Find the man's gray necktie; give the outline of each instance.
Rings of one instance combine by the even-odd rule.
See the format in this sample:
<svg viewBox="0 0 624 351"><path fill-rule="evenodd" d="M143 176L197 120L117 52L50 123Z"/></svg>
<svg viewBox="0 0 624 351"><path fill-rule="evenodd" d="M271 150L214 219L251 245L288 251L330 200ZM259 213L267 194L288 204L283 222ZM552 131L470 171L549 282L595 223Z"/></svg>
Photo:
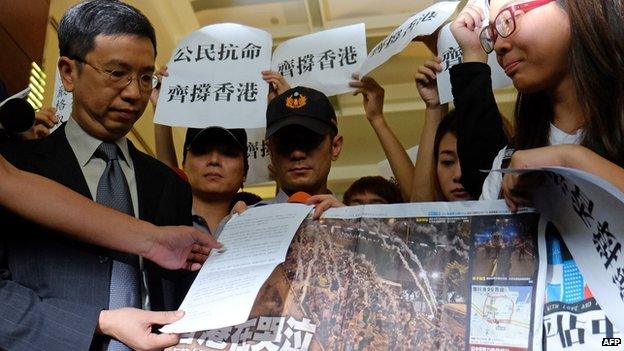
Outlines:
<svg viewBox="0 0 624 351"><path fill-rule="evenodd" d="M94 153L94 157L102 159L106 162L106 167L98 183L96 202L133 216L134 212L129 189L126 179L122 171L118 158L119 150L117 145L113 143L103 142ZM113 259L109 295L109 310L125 307L135 307L140 308L141 304L140 285L140 276L138 266L138 258L133 255L114 252L110 255ZM107 350L112 351L131 350L116 340L110 340Z"/></svg>

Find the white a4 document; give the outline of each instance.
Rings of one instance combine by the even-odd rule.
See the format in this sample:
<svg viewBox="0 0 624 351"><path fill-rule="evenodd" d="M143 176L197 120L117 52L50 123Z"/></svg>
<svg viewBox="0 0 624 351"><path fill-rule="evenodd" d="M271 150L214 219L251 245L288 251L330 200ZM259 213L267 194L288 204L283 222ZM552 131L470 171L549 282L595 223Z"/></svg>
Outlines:
<svg viewBox="0 0 624 351"><path fill-rule="evenodd" d="M164 333L182 333L221 328L241 323L247 320L257 294L263 284L275 268L285 260L288 249L295 233L313 207L301 204L277 204L252 208L239 215L233 216L224 227L219 239L226 249L222 252L213 251L201 269L180 307L186 313L182 319L161 329Z"/></svg>

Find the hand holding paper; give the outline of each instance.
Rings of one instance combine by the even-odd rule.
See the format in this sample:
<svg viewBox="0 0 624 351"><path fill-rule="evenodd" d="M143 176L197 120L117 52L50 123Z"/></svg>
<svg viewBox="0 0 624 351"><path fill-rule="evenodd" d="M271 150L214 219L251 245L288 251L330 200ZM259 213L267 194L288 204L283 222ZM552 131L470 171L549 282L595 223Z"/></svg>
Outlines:
<svg viewBox="0 0 624 351"><path fill-rule="evenodd" d="M479 36L483 27L489 22L483 7L487 8L487 4L483 4L484 0L471 0L464 8L453 22L450 27L453 36L461 48L463 56L463 62L487 62L487 55L481 46Z"/></svg>
<svg viewBox="0 0 624 351"><path fill-rule="evenodd" d="M353 95L362 94L363 98L363 105L367 119L371 122L378 119L383 118L383 108L385 91L373 78L366 76L357 81L351 82L350 86L357 89ZM360 77L354 74L354 79L360 79Z"/></svg>
<svg viewBox="0 0 624 351"><path fill-rule="evenodd" d="M442 104L447 103L453 100L450 79L450 69L451 67L464 61L462 50L451 32L451 24L449 23L440 30L438 38L438 54L442 59L443 71L437 76L438 87L438 91L440 95L440 101ZM496 60L496 55L493 51L488 57L487 64L490 66L492 74L492 88L499 88L512 85L510 78L504 72Z"/></svg>
<svg viewBox="0 0 624 351"><path fill-rule="evenodd" d="M213 252L203 266L180 307L186 314L182 319L161 329L164 333L181 333L220 328L241 323L247 319L259 289L277 265L285 260L287 250L297 229L310 211L311 207L300 204L278 204L248 209L241 215L233 216L223 230L218 240L228 249L221 253Z"/></svg>
<svg viewBox="0 0 624 351"><path fill-rule="evenodd" d="M423 65L418 68L418 72L415 76L415 79L418 92L425 104L426 108L438 108L440 105L440 101L437 84L437 74L442 71L441 60L438 56L430 60L425 61Z"/></svg>

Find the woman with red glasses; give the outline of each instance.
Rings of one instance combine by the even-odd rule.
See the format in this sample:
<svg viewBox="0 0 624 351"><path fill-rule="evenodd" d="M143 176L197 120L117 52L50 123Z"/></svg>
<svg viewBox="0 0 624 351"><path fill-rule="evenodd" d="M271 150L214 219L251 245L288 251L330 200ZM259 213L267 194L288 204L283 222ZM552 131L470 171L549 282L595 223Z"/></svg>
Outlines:
<svg viewBox="0 0 624 351"><path fill-rule="evenodd" d="M518 90L515 117L516 132L508 150L502 150L494 161L493 169L500 168L505 155L511 155L509 168L530 168L546 166L562 166L580 169L601 177L624 191L624 49L624 6L622 0L543 0L525 1L491 0L489 19L484 18L482 11L471 2L458 16L453 32L460 44L462 39L471 41L473 49L478 43L486 53L495 52L499 63ZM528 185L518 176L491 172L484 184L482 198L491 199L503 196L511 209L527 204ZM574 287L581 286L580 292L562 298L562 289L557 281L563 274L551 271L545 300L563 302L564 308L573 308L592 297L591 291L582 275L574 275ZM578 271L574 258L565 246L565 242L556 236L549 236L547 242L547 257L548 262L565 261L567 273ZM595 350L601 337L586 332L585 340L567 344L555 337L543 337L544 349L569 347L575 350ZM594 309L592 319L608 321L603 312ZM589 325L589 321L581 317L573 323ZM610 327L610 333L619 336L619 332ZM484 97L477 104L484 104Z"/></svg>
<svg viewBox="0 0 624 351"><path fill-rule="evenodd" d="M624 31L621 24L624 16L623 0L545 0L521 1L491 0L489 24L485 23L482 11L471 3L459 14L465 26L465 35L469 30L479 41L485 53L495 51L499 63L519 91L515 115L516 133L509 148L514 150L508 167L525 168L548 166L562 166L580 169L597 175L624 191L624 76ZM527 203L526 188L518 175L501 175L495 172L489 175L484 185L482 199L489 199L503 196L512 210ZM500 168L505 154L509 155L511 150L502 150L494 161L493 168Z"/></svg>

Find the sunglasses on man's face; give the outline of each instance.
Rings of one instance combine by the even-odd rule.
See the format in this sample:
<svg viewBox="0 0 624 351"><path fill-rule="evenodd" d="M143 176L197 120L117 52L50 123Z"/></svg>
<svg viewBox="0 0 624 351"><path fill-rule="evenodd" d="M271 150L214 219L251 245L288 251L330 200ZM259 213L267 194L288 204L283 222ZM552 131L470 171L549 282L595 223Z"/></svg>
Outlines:
<svg viewBox="0 0 624 351"><path fill-rule="evenodd" d="M271 142L275 147L276 151L281 155L286 156L290 155L293 151L297 150L302 151L307 153L316 149L320 146L325 139L326 135L316 133L302 126L289 126L281 129L271 137Z"/></svg>

